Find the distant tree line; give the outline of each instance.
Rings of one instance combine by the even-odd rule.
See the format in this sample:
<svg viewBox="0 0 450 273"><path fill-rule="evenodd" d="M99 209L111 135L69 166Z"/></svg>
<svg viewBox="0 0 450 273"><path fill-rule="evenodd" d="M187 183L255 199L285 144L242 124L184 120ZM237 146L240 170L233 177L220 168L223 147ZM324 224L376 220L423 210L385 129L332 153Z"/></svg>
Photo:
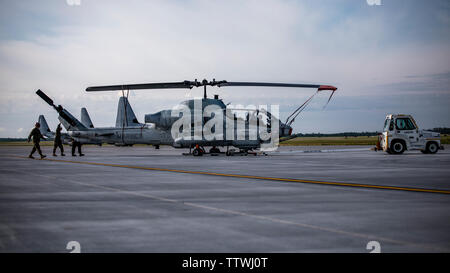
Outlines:
<svg viewBox="0 0 450 273"><path fill-rule="evenodd" d="M298 133L291 136L298 137L347 137L368 136L376 136L380 133L375 131L376 132L352 132L332 133Z"/></svg>
<svg viewBox="0 0 450 273"><path fill-rule="evenodd" d="M12 142L23 141L27 141L27 139L25 138L0 138L0 142Z"/></svg>
<svg viewBox="0 0 450 273"><path fill-rule="evenodd" d="M443 127L441 128L436 128L430 129L430 131L439 132L437 133L446 134L450 134L450 128Z"/></svg>
<svg viewBox="0 0 450 273"><path fill-rule="evenodd" d="M297 137L351 137L366 136L368 137L373 136L377 136L380 132L375 131L373 132L353 132L331 133L302 133L292 134L291 136L287 137L289 139ZM437 132L445 135L450 134L450 128L444 127L440 128L436 128L426 130ZM10 142L25 141L28 139L24 138L0 138L0 142Z"/></svg>
<svg viewBox="0 0 450 273"><path fill-rule="evenodd" d="M352 132L332 133L300 133L294 134L291 136L298 137L348 137L369 136L377 136L380 132L376 131L372 132L368 132L364 131L365 132ZM443 134L450 134L450 128L444 127L440 128L427 129L425 130L437 132Z"/></svg>

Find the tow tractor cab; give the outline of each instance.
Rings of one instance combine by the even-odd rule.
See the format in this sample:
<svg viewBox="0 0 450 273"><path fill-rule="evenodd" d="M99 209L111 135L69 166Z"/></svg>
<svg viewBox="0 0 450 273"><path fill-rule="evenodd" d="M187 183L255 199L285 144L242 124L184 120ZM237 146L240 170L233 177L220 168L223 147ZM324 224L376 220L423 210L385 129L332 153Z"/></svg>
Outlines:
<svg viewBox="0 0 450 273"><path fill-rule="evenodd" d="M419 150L423 153L430 154L436 153L439 149L443 149L441 142L440 134L435 132L420 130L419 129L415 121L411 115L394 114L386 115L383 131L379 136L379 148L390 154L401 154L406 150Z"/></svg>

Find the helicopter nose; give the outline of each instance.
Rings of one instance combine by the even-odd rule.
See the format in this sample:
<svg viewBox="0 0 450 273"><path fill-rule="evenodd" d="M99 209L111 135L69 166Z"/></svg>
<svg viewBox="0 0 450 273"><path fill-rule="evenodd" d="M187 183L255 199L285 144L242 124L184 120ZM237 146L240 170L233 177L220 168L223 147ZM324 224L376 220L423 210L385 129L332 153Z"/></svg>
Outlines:
<svg viewBox="0 0 450 273"><path fill-rule="evenodd" d="M293 130L292 127L286 124L282 123L280 123L280 137L286 136L290 136L291 135Z"/></svg>

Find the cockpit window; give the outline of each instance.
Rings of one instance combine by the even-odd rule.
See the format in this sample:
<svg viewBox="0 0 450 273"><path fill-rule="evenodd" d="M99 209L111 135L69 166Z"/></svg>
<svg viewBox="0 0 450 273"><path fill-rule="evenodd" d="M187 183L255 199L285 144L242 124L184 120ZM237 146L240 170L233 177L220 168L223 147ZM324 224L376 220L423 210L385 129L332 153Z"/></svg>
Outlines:
<svg viewBox="0 0 450 273"><path fill-rule="evenodd" d="M390 119L388 118L385 120L384 127L383 131L388 131L389 129Z"/></svg>
<svg viewBox="0 0 450 273"><path fill-rule="evenodd" d="M396 121L396 126L397 130L412 130L416 129L416 128L412 121L408 118L397 118Z"/></svg>

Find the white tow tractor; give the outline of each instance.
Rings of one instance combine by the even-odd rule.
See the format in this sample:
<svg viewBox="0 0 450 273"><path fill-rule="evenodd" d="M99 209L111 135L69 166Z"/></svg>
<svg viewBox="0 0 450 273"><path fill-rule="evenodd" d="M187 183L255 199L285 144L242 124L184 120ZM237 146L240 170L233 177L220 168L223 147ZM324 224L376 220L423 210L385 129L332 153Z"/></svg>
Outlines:
<svg viewBox="0 0 450 273"><path fill-rule="evenodd" d="M423 153L430 154L434 154L440 149L445 149L441 145L441 141L440 134L436 132L421 130L420 131L415 121L411 115L391 114L386 116L383 132L379 136L376 150L382 150L390 154L401 154L406 150L419 150Z"/></svg>

